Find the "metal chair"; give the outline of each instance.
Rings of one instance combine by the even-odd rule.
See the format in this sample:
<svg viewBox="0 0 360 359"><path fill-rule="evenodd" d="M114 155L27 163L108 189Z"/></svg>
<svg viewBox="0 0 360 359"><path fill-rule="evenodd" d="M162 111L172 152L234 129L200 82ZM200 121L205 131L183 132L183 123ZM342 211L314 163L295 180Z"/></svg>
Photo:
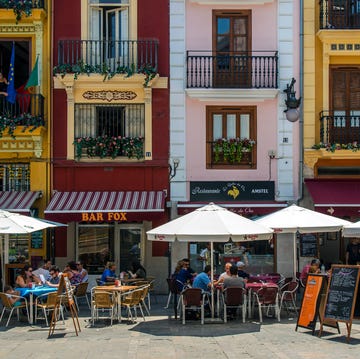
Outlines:
<svg viewBox="0 0 360 359"><path fill-rule="evenodd" d="M280 290L281 297L280 302L280 313L283 306L283 304L286 308L288 315L290 312L293 308L296 314L298 313L296 305L296 294L299 284L297 281L291 281L283 286Z"/></svg>
<svg viewBox="0 0 360 359"><path fill-rule="evenodd" d="M201 324L204 324L204 311L205 295L200 288L186 288L181 294L182 316L182 324L185 324L186 318L186 309L196 310L200 309L201 313Z"/></svg>
<svg viewBox="0 0 360 359"><path fill-rule="evenodd" d="M35 303L35 323L37 322L38 316L38 312L39 308L43 312L47 327L49 325L47 316L51 313L50 312L54 311L56 305L58 301L60 301L59 308L59 314L62 318L63 323L65 324L63 310L63 306L60 299L58 296L57 292L51 292L53 293L45 294L41 295L36 298Z"/></svg>
<svg viewBox="0 0 360 359"><path fill-rule="evenodd" d="M84 297L90 310L91 308L87 293L88 284L90 283L86 282L81 282L76 288L74 292L74 298L75 302L78 312L80 311L79 308L78 300Z"/></svg>
<svg viewBox="0 0 360 359"><path fill-rule="evenodd" d="M233 308L237 310L238 308L242 309L242 317L243 323L245 323L246 309L246 305L247 301L246 296L246 291L244 288L238 287L229 287L225 289L224 290L222 294L224 310L224 321L226 324L227 320L227 309L229 308Z"/></svg>
<svg viewBox="0 0 360 359"><path fill-rule="evenodd" d="M99 319L99 311L105 312L103 311L108 311L111 322L111 326L112 326L116 305L116 301L113 293L104 291L99 291L94 288L91 293L91 315L92 325L94 325L94 321Z"/></svg>
<svg viewBox="0 0 360 359"><path fill-rule="evenodd" d="M134 321L134 316L136 320L137 318L137 307L140 311L142 316L144 321L145 321L145 317L142 308L141 304L144 292L142 288L141 288L128 292L127 292L122 296L121 301L121 307L125 307L127 311L129 320L131 317L131 321ZM132 310L134 311L134 315L133 317Z"/></svg>
<svg viewBox="0 0 360 359"><path fill-rule="evenodd" d="M3 307L0 318L0 322L1 322L5 311L10 311L9 316L6 324L6 328L8 326L9 322L14 311L16 310L18 320L20 320L20 315L19 310L21 309L25 309L27 314L28 321L30 324L30 319L29 315L27 299L24 297L12 294L4 293L5 292L0 292L0 300L2 303ZM13 301L16 300L15 302Z"/></svg>
<svg viewBox="0 0 360 359"><path fill-rule="evenodd" d="M270 308L274 308L275 314L275 315L278 319L279 323L280 322L280 318L279 295L279 291L278 287L263 287L253 294L256 300L255 304L259 305L258 306L260 323L261 321L262 323L262 309L265 308L267 309L266 315L268 316L269 314Z"/></svg>

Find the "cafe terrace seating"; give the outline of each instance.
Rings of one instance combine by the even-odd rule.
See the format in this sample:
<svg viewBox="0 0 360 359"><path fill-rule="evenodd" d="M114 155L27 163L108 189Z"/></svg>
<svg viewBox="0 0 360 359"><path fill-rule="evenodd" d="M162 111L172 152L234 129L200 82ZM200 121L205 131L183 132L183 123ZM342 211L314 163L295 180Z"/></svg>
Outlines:
<svg viewBox="0 0 360 359"><path fill-rule="evenodd" d="M203 291L199 288L186 288L186 289L182 291L181 296L182 314L182 323L185 324L186 318L186 311L187 309L194 310L199 310L200 308L201 314L201 324L204 324L204 306L206 294L202 292Z"/></svg>
<svg viewBox="0 0 360 359"><path fill-rule="evenodd" d="M30 324L30 318L28 308L28 303L26 298L24 297L11 294L3 293L5 292L0 292L0 300L3 306L3 307L0 318L0 324L1 322L5 311L10 311L6 325L6 327L8 326L9 322L14 311L16 310L17 314L17 319L20 320L20 309L25 309L27 314L27 317ZM21 302L18 302L12 303L11 298L21 300Z"/></svg>
<svg viewBox="0 0 360 359"><path fill-rule="evenodd" d="M36 324L38 317L39 319L38 312L40 310L42 311L46 322L46 326L50 325L49 324L48 321L48 317L50 313L54 311L57 301L60 300L56 291L51 293L41 295L36 298L35 303L35 322ZM60 303L58 309L59 307L59 316L61 316L63 322L65 325L63 309L63 305Z"/></svg>
<svg viewBox="0 0 360 359"><path fill-rule="evenodd" d="M100 318L99 312L103 312L107 311L109 313L109 317L111 321L111 327L113 323L113 319L115 314L116 304L115 294L111 292L105 291L96 290L96 287L92 289L91 296L91 317L92 325L94 325L94 322Z"/></svg>
<svg viewBox="0 0 360 359"><path fill-rule="evenodd" d="M245 323L246 311L246 305L247 301L246 296L246 290L240 287L229 287L225 289L224 289L222 293L224 312L224 321L226 324L227 320L227 309L230 308L237 309L235 310L240 309L242 310L242 317L243 323Z"/></svg>
<svg viewBox="0 0 360 359"><path fill-rule="evenodd" d="M142 308L141 304L144 296L145 290L148 290L148 287L141 287L128 292L127 292L122 296L121 301L121 307L124 307L127 311L128 316L128 320L131 320L132 322L137 319L137 309L139 309L141 313L143 319L145 322L145 317ZM133 316L132 310L134 311L134 315Z"/></svg>
<svg viewBox="0 0 360 359"><path fill-rule="evenodd" d="M88 284L90 284L87 282L81 282L76 288L74 292L74 298L75 302L78 312L80 311L78 301L85 298L89 309L91 309L87 293Z"/></svg>
<svg viewBox="0 0 360 359"><path fill-rule="evenodd" d="M254 304L258 306L259 318L260 322L262 322L262 310L266 308L266 315L269 316L270 310L272 307L275 312L275 317L277 317L280 323L280 318L279 295L279 287L267 287L263 286L257 291L253 293L255 300Z"/></svg>
<svg viewBox="0 0 360 359"><path fill-rule="evenodd" d="M296 314L298 313L296 305L296 295L299 284L298 281L291 281L287 283L280 289L281 298L280 301L280 312L284 305L289 315L291 310L294 310Z"/></svg>

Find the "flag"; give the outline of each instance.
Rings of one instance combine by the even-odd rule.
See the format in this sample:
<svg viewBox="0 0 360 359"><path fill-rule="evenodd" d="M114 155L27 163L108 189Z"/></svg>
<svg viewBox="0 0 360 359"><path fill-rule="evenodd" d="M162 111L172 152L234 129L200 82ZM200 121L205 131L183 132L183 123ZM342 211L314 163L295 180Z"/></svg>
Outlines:
<svg viewBox="0 0 360 359"><path fill-rule="evenodd" d="M16 100L16 93L14 81L14 72L15 52L15 42L13 42L12 52L11 55L9 72L8 77L8 85L7 90L8 96L6 97L8 102L14 104Z"/></svg>
<svg viewBox="0 0 360 359"><path fill-rule="evenodd" d="M39 86L39 82L38 67L38 58L37 56L36 61L34 67L25 86L25 89L35 86Z"/></svg>

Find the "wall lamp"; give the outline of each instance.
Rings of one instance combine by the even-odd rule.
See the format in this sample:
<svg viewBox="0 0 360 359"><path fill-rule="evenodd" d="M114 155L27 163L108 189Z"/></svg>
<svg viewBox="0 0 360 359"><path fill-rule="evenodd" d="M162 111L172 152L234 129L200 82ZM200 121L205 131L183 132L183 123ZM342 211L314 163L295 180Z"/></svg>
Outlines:
<svg viewBox="0 0 360 359"><path fill-rule="evenodd" d="M291 122L295 122L299 119L300 115L299 108L301 101L301 97L298 99L296 99L296 93L294 90L294 85L296 81L293 77L290 86L288 83L286 89L282 92L286 93L287 97L285 101L287 108L288 109L284 110L286 117L287 120Z"/></svg>
<svg viewBox="0 0 360 359"><path fill-rule="evenodd" d="M180 161L179 159L175 158L172 161L172 163L169 163L169 180L170 180L176 176L177 169L179 165Z"/></svg>

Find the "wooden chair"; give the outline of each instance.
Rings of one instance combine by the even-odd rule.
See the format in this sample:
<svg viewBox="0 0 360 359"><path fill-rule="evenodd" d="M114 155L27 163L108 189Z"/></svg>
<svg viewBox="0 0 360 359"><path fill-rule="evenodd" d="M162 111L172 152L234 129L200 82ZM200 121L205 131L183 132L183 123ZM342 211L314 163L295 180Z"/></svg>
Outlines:
<svg viewBox="0 0 360 359"><path fill-rule="evenodd" d="M246 302L247 304L246 295L246 291L244 288L238 287L229 287L225 289L224 290L222 294L224 310L224 321L226 324L227 320L227 309L230 308L236 309L241 309L242 311L242 317L243 323L245 323L246 311Z"/></svg>
<svg viewBox="0 0 360 359"><path fill-rule="evenodd" d="M39 309L43 312L47 327L49 325L48 321L48 317L50 313L50 312L54 311L57 301L60 301L59 310L59 314L61 317L64 324L65 324L64 317L63 309L63 305L61 304L61 300L58 296L57 292L51 292L53 293L45 294L41 295L36 298L35 303L35 323L37 322L38 316L38 311Z"/></svg>
<svg viewBox="0 0 360 359"><path fill-rule="evenodd" d="M85 298L89 309L91 309L87 293L88 284L90 284L87 282L81 282L76 288L74 292L74 298L75 302L78 312L80 311L79 308L78 300L84 298Z"/></svg>
<svg viewBox="0 0 360 359"><path fill-rule="evenodd" d="M258 291L254 293L255 300L257 301L254 303L258 305L259 315L260 322L262 322L262 309L265 308L267 309L267 315L269 315L269 312L271 308L273 308L275 312L275 316L277 317L279 322L280 322L280 318L279 295L279 291L278 287L263 287L258 290Z"/></svg>
<svg viewBox="0 0 360 359"><path fill-rule="evenodd" d="M187 309L194 310L199 310L200 308L201 314L201 324L204 324L204 312L205 294L203 294L201 289L197 288L188 288L181 292L182 315L182 323L185 324L186 318L186 311Z"/></svg>
<svg viewBox="0 0 360 359"><path fill-rule="evenodd" d="M111 327L113 323L114 313L115 315L116 302L114 294L111 292L96 290L94 287L91 294L91 315L92 325L94 325L95 320L99 320L99 312L108 311L111 322Z"/></svg>
<svg viewBox="0 0 360 359"><path fill-rule="evenodd" d="M143 289L139 288L124 294L121 299L121 307L124 307L127 311L128 317L128 321L130 318L132 322L133 321L137 319L137 309L139 309L143 318L144 322L145 321L145 317L142 308L141 304L144 293ZM133 317L132 310L134 311L134 315Z"/></svg>
<svg viewBox="0 0 360 359"><path fill-rule="evenodd" d="M9 322L14 311L16 310L17 314L17 318L19 322L20 318L20 314L19 310L21 309L25 309L27 314L28 321L30 322L27 299L24 297L11 294L3 293L5 292L0 292L0 299L3 307L0 318L0 324L1 322L5 311L10 311L6 325L6 327L8 326ZM16 299L19 300L13 303L11 299Z"/></svg>

